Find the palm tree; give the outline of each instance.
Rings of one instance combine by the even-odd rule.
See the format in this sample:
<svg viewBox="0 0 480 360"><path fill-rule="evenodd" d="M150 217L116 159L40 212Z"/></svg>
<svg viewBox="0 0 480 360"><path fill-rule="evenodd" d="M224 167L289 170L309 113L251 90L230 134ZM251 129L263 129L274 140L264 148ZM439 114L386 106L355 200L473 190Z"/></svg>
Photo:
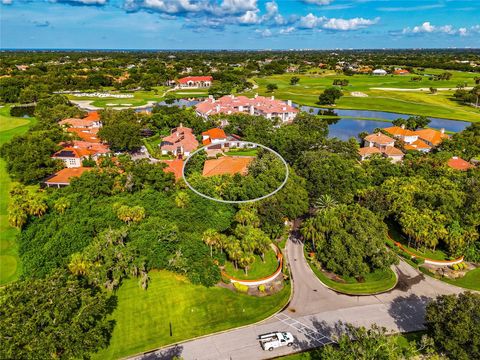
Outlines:
<svg viewBox="0 0 480 360"><path fill-rule="evenodd" d="M175 203L177 207L181 208L185 208L188 204L190 200L188 193L184 191L179 191L181 192L178 192L175 198Z"/></svg>
<svg viewBox="0 0 480 360"><path fill-rule="evenodd" d="M11 203L8 208L8 220L10 225L19 229L20 229L26 224L27 220L27 214L24 210L24 209L17 205L18 204Z"/></svg>
<svg viewBox="0 0 480 360"><path fill-rule="evenodd" d="M76 253L74 254L73 254L70 262L68 266L68 268L73 275L80 276L84 276L88 274L89 272L90 264L87 259L83 258L85 257L80 253Z"/></svg>
<svg viewBox="0 0 480 360"><path fill-rule="evenodd" d="M240 244L239 240L237 239L229 239L229 241L226 250L229 258L234 264L236 270L238 270L238 262L241 257L243 254Z"/></svg>
<svg viewBox="0 0 480 360"><path fill-rule="evenodd" d="M248 271L251 264L255 261L255 256L252 254L254 253L243 252L239 260L239 264L243 269L244 267L245 274L248 275Z"/></svg>
<svg viewBox="0 0 480 360"><path fill-rule="evenodd" d="M34 196L27 199L27 203L28 211L31 215L40 217L44 215L48 209L48 207L44 200L38 196Z"/></svg>
<svg viewBox="0 0 480 360"><path fill-rule="evenodd" d="M213 248L216 244L218 238L218 234L216 230L212 229L207 229L203 234L202 239L204 243L210 247L210 254L212 258L213 256Z"/></svg>
<svg viewBox="0 0 480 360"><path fill-rule="evenodd" d="M305 220L300 231L302 235L306 240L310 240L312 243L312 249L315 250L315 243L318 239L320 236L315 224L315 220L314 218L310 218L306 220Z"/></svg>
<svg viewBox="0 0 480 360"><path fill-rule="evenodd" d="M59 198L54 204L54 209L61 214L63 214L70 206L70 202L65 198Z"/></svg>
<svg viewBox="0 0 480 360"><path fill-rule="evenodd" d="M314 209L318 211L321 210L328 210L333 208L337 206L339 204L338 203L333 197L328 194L323 194L319 196L319 198L315 201L314 205Z"/></svg>

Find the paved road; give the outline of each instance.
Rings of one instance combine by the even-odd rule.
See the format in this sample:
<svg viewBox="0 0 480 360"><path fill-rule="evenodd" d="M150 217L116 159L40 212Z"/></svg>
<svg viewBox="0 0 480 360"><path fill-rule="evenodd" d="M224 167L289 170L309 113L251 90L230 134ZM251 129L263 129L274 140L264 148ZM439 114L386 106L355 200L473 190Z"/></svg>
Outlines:
<svg viewBox="0 0 480 360"><path fill-rule="evenodd" d="M336 331L335 324L339 321L368 326L375 323L394 331L409 331L421 329L425 310L425 303L440 294L460 293L461 289L423 275L402 261L396 268L399 278L399 282L395 289L387 293L374 296L349 296L339 294L325 287L312 272L303 255L303 243L291 237L287 244L287 259L290 264L293 281L294 295L288 307L280 313L260 323L187 342L135 358L138 359L170 359L174 356L181 356L185 359L210 360L242 360L265 359L319 346L329 342L330 335ZM270 352L263 351L256 339L258 335L272 331L291 331L297 340L292 348L280 348Z"/></svg>

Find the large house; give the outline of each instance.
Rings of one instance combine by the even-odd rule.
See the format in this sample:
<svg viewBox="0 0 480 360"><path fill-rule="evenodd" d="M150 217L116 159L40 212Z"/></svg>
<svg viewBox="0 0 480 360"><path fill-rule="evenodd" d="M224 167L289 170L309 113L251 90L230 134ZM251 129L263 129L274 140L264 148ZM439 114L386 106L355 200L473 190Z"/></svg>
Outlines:
<svg viewBox="0 0 480 360"><path fill-rule="evenodd" d="M380 132L368 135L364 139L365 147L361 148L358 150L361 160L364 160L374 154L381 154L386 157L391 159L394 162L398 162L402 160L404 155L402 151L394 147L395 141L394 139Z"/></svg>
<svg viewBox="0 0 480 360"><path fill-rule="evenodd" d="M210 145L209 148L215 147L220 149L238 147L243 147L244 143L241 141L239 136L235 135L227 135L223 129L217 128L212 128L202 133L202 142L203 146Z"/></svg>
<svg viewBox="0 0 480 360"><path fill-rule="evenodd" d="M54 159L62 160L67 168L81 167L83 160L90 158L97 160L100 156L109 152L110 151L108 146L103 144L97 143L93 143L82 141L73 140L74 141L62 144L63 148L55 153L52 157Z"/></svg>
<svg viewBox="0 0 480 360"><path fill-rule="evenodd" d="M280 100L275 100L274 96L268 97L255 95L254 99L243 96L226 95L218 99L215 99L211 96L206 100L196 105L196 113L200 116L207 118L212 115L221 114L225 114L244 113L252 115L258 115L263 116L269 119L278 118L283 122L293 121L299 111L297 108L293 107L291 101L284 102Z"/></svg>
<svg viewBox="0 0 480 360"><path fill-rule="evenodd" d="M235 175L234 174L246 175L248 171L248 167L251 162L256 157L242 157L228 156L224 156L217 159L209 159L205 161L202 176L226 175L225 174Z"/></svg>
<svg viewBox="0 0 480 360"><path fill-rule="evenodd" d="M68 118L60 121L58 125L63 125L72 128L76 128L89 129L98 128L102 127L102 123L99 116L98 112L90 112L87 116L81 119L75 118Z"/></svg>
<svg viewBox="0 0 480 360"><path fill-rule="evenodd" d="M199 144L195 137L191 128L184 127L181 123L180 126L172 130L170 135L163 138L160 145L161 151L163 155L172 154L180 158L184 157L188 157L199 145Z"/></svg>
<svg viewBox="0 0 480 360"><path fill-rule="evenodd" d="M212 85L213 77L211 76L189 76L179 79L178 79L177 83L180 88L188 88L192 89L199 88L208 88Z"/></svg>
<svg viewBox="0 0 480 360"><path fill-rule="evenodd" d="M453 169L458 170L465 171L475 167L474 165L461 158L455 156L453 157L447 161L447 166Z"/></svg>
<svg viewBox="0 0 480 360"><path fill-rule="evenodd" d="M46 187L56 187L58 188L66 186L70 184L71 179L76 177L80 177L84 172L92 170L94 168L80 167L74 168L66 168L62 169L54 174L49 178L45 181Z"/></svg>
<svg viewBox="0 0 480 360"><path fill-rule="evenodd" d="M428 129L415 130L415 131L407 129L403 125L399 127L397 126L388 127L383 129L386 132L405 143L405 150L414 150L424 152L428 152L434 147L439 145L444 139L448 138L448 135L444 133L444 129L438 130L427 128Z"/></svg>

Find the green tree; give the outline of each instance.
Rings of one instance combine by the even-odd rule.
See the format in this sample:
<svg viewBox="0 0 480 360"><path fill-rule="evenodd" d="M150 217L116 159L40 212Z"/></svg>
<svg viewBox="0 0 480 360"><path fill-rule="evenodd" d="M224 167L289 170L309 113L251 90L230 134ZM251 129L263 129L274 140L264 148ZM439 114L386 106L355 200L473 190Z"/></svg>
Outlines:
<svg viewBox="0 0 480 360"><path fill-rule="evenodd" d="M43 279L34 279L18 281L8 286L3 290L0 300L0 337L2 344L0 351L0 357L4 359L54 359L89 358L92 353L107 346L114 324L106 318L112 309L108 294L95 288L87 287L80 281L70 278L62 272L57 272Z"/></svg>
<svg viewBox="0 0 480 360"><path fill-rule="evenodd" d="M119 112L106 111L102 113L102 119L103 125L98 134L101 139L107 141L113 151L130 151L138 149L142 146L141 131L142 127L140 123L140 117L132 110L117 111Z"/></svg>
<svg viewBox="0 0 480 360"><path fill-rule="evenodd" d="M323 105L331 105L335 104L335 102L343 96L343 94L341 90L337 88L333 87L332 87L325 89L318 99L318 104Z"/></svg>
<svg viewBox="0 0 480 360"><path fill-rule="evenodd" d="M294 77L290 78L290 85L295 85L299 83L300 79L300 78L296 76L292 76Z"/></svg>
<svg viewBox="0 0 480 360"><path fill-rule="evenodd" d="M278 89L278 88L277 84L272 83L268 83L266 87L267 87L267 91L269 92L273 92L273 91Z"/></svg>
<svg viewBox="0 0 480 360"><path fill-rule="evenodd" d="M427 305L425 320L428 334L432 337L438 349L452 359L466 360L480 358L480 295L468 292L457 295L442 295L438 297L434 301Z"/></svg>

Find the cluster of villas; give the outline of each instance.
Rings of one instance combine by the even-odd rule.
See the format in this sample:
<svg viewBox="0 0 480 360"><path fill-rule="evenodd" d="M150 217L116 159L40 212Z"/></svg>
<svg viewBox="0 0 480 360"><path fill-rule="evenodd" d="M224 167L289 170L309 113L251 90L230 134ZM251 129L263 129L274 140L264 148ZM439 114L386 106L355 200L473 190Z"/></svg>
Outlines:
<svg viewBox="0 0 480 360"><path fill-rule="evenodd" d="M101 142L97 135L102 125L98 112L92 112L82 119L76 118L70 118L59 121L59 124L65 127L66 131L75 135L75 137L81 140L72 140L63 142L59 144L62 148L51 156L53 159L62 161L65 167L51 176L45 181L45 185L49 187L60 187L69 185L71 178L80 176L84 172L92 168L82 166L84 161L89 160L97 161L99 157L110 152L109 146Z"/></svg>
<svg viewBox="0 0 480 360"><path fill-rule="evenodd" d="M364 146L357 150L362 161L375 154L381 155L389 159L393 162L398 162L402 161L405 154L400 148L396 147L396 141L400 141L404 150L409 151L417 151L425 153L429 152L434 148L441 144L442 140L450 138L443 129L439 130L428 128L416 130L415 131L407 129L402 125L383 128L383 132L379 132L368 135L364 138ZM458 157L453 157L446 163L450 167L459 170L467 170L475 166Z"/></svg>
<svg viewBox="0 0 480 360"><path fill-rule="evenodd" d="M198 89L207 88L211 87L213 80L213 76L189 76L178 79L177 81L171 79L168 83L168 85L174 86L181 89Z"/></svg>
<svg viewBox="0 0 480 360"><path fill-rule="evenodd" d="M259 96L256 94L252 99L245 96L226 95L216 100L212 95L206 100L196 105L196 111L197 115L207 118L212 115L223 114L230 115L228 114L243 113L253 115L263 116L269 119L273 119L278 118L284 123L292 121L300 111L293 106L291 100L285 101L274 99L274 96L269 97Z"/></svg>
<svg viewBox="0 0 480 360"><path fill-rule="evenodd" d="M166 171L174 174L177 179L182 178L183 161L194 152L200 145L192 129L184 126L181 123L180 126L171 130L170 135L164 137L159 145L161 150L162 155L168 155L175 156L175 160L163 160L167 165ZM251 147L254 145L249 145L241 141L239 137L235 135L227 135L223 129L217 128L212 128L202 133L202 146L206 146L205 150L208 157L213 157L233 149L243 148L247 146ZM253 157L222 156L218 158L206 160L203 172L203 176L208 176L228 174L245 174L250 163Z"/></svg>

